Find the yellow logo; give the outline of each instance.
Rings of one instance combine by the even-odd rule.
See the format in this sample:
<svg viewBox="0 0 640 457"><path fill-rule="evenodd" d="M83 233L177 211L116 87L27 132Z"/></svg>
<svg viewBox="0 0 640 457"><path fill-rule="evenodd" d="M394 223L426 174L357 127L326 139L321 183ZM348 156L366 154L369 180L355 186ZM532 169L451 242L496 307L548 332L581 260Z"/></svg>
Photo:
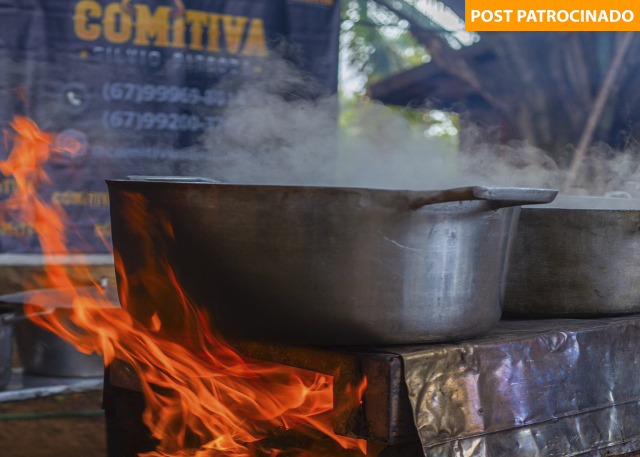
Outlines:
<svg viewBox="0 0 640 457"><path fill-rule="evenodd" d="M93 41L103 38L110 43L119 44L131 44L137 46L149 46L179 48L186 48L190 50L264 57L268 55L263 19L186 9L181 0L173 0L173 6L158 6L152 11L148 5L142 4L135 0L120 0L103 6L95 0L81 0L76 5L74 17L74 29L77 37L85 41Z"/></svg>

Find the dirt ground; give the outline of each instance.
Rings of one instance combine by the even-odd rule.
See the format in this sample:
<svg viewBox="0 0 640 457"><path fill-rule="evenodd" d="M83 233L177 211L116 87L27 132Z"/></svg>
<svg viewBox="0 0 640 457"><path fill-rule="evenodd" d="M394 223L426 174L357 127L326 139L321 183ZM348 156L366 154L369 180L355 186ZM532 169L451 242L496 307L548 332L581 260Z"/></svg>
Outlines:
<svg viewBox="0 0 640 457"><path fill-rule="evenodd" d="M36 419L22 419L0 420L0 456L5 457L106 457L106 429L104 416L93 416L89 417L71 417ZM101 410L102 392L93 392L50 397L24 401L0 403L0 419L8 414L25 413L46 413L96 411Z"/></svg>

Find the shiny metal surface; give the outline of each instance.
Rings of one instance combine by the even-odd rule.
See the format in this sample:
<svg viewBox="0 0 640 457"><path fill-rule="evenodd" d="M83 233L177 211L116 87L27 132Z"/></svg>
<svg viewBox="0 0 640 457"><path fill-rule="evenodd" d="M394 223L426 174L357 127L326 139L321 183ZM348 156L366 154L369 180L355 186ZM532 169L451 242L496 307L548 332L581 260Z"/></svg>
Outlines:
<svg viewBox="0 0 640 457"><path fill-rule="evenodd" d="M0 316L0 391L4 389L8 384L11 378L13 346L13 327L4 320L13 315L9 313L2 313Z"/></svg>
<svg viewBox="0 0 640 457"><path fill-rule="evenodd" d="M640 316L584 320L503 321L488 335L477 339L455 343L389 348L402 356L405 366L405 377L417 427L426 455L430 457L488 457L510 455L526 457L571 456L609 447L624 445L640 438L640 385L637 381L640 370Z"/></svg>
<svg viewBox="0 0 640 457"><path fill-rule="evenodd" d="M501 432L463 439L430 448L423 453L425 457L564 457L570 456L591 457L610 457L617 456L634 457L625 454L640 450L640 425L637 418L640 417L640 402L634 402L629 404L617 405L585 413L539 424L512 429Z"/></svg>
<svg viewBox="0 0 640 457"><path fill-rule="evenodd" d="M580 317L640 313L640 211L632 210L526 208L522 212L516 239L505 299L505 314L524 316L567 316Z"/></svg>
<svg viewBox="0 0 640 457"><path fill-rule="evenodd" d="M131 313L144 323L157 310L165 331L170 331L171 314L180 298L167 293L159 294L142 279L144 259L167 260L192 302L209 310L213 326L227 338L247 341L270 340L294 344L378 344L438 341L475 336L490 330L500 318L505 275L519 212L518 204L551 201L557 192L545 190L470 188L447 191L419 192L359 189L233 185L179 182L113 181L109 183L113 242L130 284L133 277L137 287L123 288L121 276L117 283ZM172 278L160 267L153 282L169 284ZM172 230L163 230L167 221Z"/></svg>

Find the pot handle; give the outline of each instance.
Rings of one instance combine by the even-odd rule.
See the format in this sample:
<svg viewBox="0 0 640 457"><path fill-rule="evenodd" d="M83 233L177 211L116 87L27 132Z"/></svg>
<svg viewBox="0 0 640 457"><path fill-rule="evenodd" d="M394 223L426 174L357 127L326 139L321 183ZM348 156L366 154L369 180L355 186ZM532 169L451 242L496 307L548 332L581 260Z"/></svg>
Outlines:
<svg viewBox="0 0 640 457"><path fill-rule="evenodd" d="M211 178L199 177L173 176L157 176L135 175L127 176L127 180L139 181L154 182L166 182L189 183L202 183L219 184L223 184L222 182Z"/></svg>
<svg viewBox="0 0 640 457"><path fill-rule="evenodd" d="M460 201L468 201L479 200L495 202L498 207L508 207L525 205L530 204L543 204L552 202L560 191L550 189L495 187L475 186L445 190L443 191L421 192L419 196L410 200L410 208L416 209L433 204Z"/></svg>

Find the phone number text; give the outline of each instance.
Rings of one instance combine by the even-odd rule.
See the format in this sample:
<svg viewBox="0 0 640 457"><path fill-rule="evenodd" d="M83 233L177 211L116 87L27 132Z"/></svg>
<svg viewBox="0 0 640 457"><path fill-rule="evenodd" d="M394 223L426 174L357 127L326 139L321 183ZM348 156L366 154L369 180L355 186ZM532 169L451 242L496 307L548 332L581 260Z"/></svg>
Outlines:
<svg viewBox="0 0 640 457"><path fill-rule="evenodd" d="M202 90L195 87L185 87L149 84L141 84L118 82L106 82L103 86L102 94L105 101L127 101L139 104L152 102L181 104L190 105L197 105L201 104L210 107L223 107L229 105L233 100L234 93L225 90L213 89Z"/></svg>
<svg viewBox="0 0 640 457"><path fill-rule="evenodd" d="M194 132L203 130L214 127L220 123L222 117L216 116L201 116L193 114L184 114L156 112L145 112L121 110L115 110L111 111L104 111L102 116L103 126L107 129L124 129L136 131L156 130L179 131L190 131Z"/></svg>

